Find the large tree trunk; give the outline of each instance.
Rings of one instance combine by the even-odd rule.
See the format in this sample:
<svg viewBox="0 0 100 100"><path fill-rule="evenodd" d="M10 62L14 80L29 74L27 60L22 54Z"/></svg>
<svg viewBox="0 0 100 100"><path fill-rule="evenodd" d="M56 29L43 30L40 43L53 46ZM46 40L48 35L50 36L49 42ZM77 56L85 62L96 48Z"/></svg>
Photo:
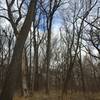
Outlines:
<svg viewBox="0 0 100 100"><path fill-rule="evenodd" d="M16 84L19 77L20 67L21 63L20 63L22 56L21 58L22 54L23 48L27 37L31 26L32 21L32 17L34 16L36 1L35 0L31 0L30 3L28 12L25 20L20 32L17 34L19 34L17 39L16 42L14 49L14 50L11 62L8 67L7 73L6 75L6 79L4 84L3 89L0 96L0 100L13 100L13 98L16 87L17 84Z"/></svg>

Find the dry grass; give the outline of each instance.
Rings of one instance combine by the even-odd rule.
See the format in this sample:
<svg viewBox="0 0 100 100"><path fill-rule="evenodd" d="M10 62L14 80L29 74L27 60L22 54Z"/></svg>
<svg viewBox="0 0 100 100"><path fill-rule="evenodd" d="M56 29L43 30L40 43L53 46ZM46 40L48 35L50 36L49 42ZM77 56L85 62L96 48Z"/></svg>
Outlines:
<svg viewBox="0 0 100 100"><path fill-rule="evenodd" d="M13 99L16 100L63 100L61 99L66 100L100 100L100 93L86 93L84 96L82 93L78 92L74 93L70 93L70 92L62 98L61 93L60 92L52 91L48 94L50 95L47 95L43 92L36 92L31 96L33 97L24 98L26 97L19 97L17 96Z"/></svg>

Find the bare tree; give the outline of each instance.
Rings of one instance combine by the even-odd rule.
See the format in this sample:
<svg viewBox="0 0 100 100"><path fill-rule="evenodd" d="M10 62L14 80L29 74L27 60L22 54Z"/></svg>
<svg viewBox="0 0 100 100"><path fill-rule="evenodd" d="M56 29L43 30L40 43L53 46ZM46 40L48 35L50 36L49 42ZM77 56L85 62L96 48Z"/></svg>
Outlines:
<svg viewBox="0 0 100 100"><path fill-rule="evenodd" d="M12 59L11 62L8 67L6 78L3 88L1 93L0 98L4 100L12 100L15 92L17 80L18 80L20 67L20 61L19 61L22 55L23 48L27 37L29 31L31 26L32 20L32 18L34 15L36 5L36 1L32 0L30 2L27 14L25 20L21 29L19 32L15 29L18 27L14 26L17 24L14 23L12 18L13 18L12 14L11 9L15 2L15 0L13 0L10 2L9 2L6 0L6 2L8 9L8 16L10 17L5 19L9 19L10 23L11 22L13 29L14 27L14 32L15 34L19 34L17 38L13 53Z"/></svg>
<svg viewBox="0 0 100 100"><path fill-rule="evenodd" d="M64 88L63 86L63 92L66 92L67 88L67 85L71 77L71 75L75 62L77 55L79 51L80 42L82 31L83 33L84 25L84 21L88 16L90 12L95 6L97 3L97 1L95 1L94 4L92 4L90 8L86 11L84 11L84 8L82 11L83 6L83 2L80 3L80 6L77 6L77 2L74 2L74 7L69 9L71 9L71 11L73 11L72 19L71 19L68 17L64 18L66 37L64 39L62 35L62 37L64 42L68 49L67 50L67 54L68 52L67 56L69 57L69 64L66 66L68 66L67 68L66 77L64 81L64 86L63 84ZM71 23L70 27L72 24L72 30L70 33L70 29L67 28L69 28L67 22L66 24L66 19L67 21L71 20L70 24ZM80 23L78 23L79 19L79 16L82 16L81 19Z"/></svg>
<svg viewBox="0 0 100 100"><path fill-rule="evenodd" d="M48 84L49 76L49 72L50 60L51 56L50 58L51 50L51 37L52 31L51 33L52 25L53 17L56 11L60 5L62 1L60 0L57 1L57 0L52 1L54 0L49 0L46 4L46 1L45 0L43 1L41 0L40 2L41 8L44 13L46 17L46 22L47 36L47 42L46 46L47 44L46 49L46 59L45 57L46 61L46 84L45 82L46 89L46 93L50 92L49 91L49 82Z"/></svg>

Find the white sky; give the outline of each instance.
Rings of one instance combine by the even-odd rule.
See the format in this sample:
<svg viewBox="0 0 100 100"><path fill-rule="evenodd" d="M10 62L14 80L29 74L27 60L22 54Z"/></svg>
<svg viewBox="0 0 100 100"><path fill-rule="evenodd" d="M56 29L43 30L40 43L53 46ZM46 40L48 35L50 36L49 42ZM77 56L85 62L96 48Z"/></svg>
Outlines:
<svg viewBox="0 0 100 100"><path fill-rule="evenodd" d="M52 31L54 35L55 36L59 35L59 29L62 25L62 21L60 17L61 15L57 12L54 17L52 29ZM5 26L9 24L9 22L5 20L0 20L1 23L2 21L2 26ZM0 3L1 1L3 5L1 6L5 8L6 8L5 0L0 0ZM96 12L94 11L97 10L97 7L100 7L100 5L98 4L93 11L94 12L90 12L92 13ZM4 15L4 13L0 11L0 15ZM95 53L97 54L97 51L95 49L94 52ZM74 1L76 0L72 0L70 1ZM11 0L9 0L9 1L10 1ZM99 1L100 3L100 0ZM66 6L66 5L65 4L65 6ZM84 55L84 52L83 53Z"/></svg>

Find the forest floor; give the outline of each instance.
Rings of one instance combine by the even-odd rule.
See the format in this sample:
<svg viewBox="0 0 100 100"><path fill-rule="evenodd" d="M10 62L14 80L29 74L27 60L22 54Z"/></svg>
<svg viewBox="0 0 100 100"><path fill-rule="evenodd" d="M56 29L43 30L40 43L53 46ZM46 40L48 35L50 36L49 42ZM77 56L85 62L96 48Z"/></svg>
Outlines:
<svg viewBox="0 0 100 100"><path fill-rule="evenodd" d="M43 92L36 92L30 97L25 97L17 96L13 99L16 100L100 100L100 93L88 93L84 94L79 92L74 93L76 92L72 93L68 93L67 95L63 96L63 99L60 92L53 91L48 94L50 95L47 95Z"/></svg>

